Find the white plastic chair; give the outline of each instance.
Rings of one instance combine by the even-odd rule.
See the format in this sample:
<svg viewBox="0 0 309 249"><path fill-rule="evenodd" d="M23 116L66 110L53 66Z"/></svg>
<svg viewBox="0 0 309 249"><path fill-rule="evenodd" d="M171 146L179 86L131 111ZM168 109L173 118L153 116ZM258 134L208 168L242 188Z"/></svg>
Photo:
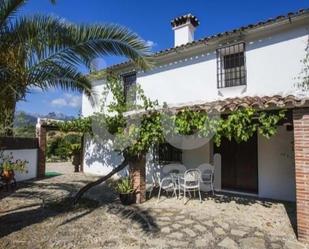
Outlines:
<svg viewBox="0 0 309 249"><path fill-rule="evenodd" d="M172 164L164 165L163 170L162 170L164 175L167 175L167 177L173 184L174 189L173 190L173 197L175 194L178 199L177 192L178 190L179 194L179 197L181 188L179 181L179 174L183 174L186 170L186 168L183 164L179 163L170 163ZM172 187L171 185L170 187Z"/></svg>
<svg viewBox="0 0 309 249"><path fill-rule="evenodd" d="M198 191L199 195L200 202L202 202L200 188L201 172L197 169L188 169L184 174L184 181L182 185L181 183L184 193L184 203L186 200L186 192L189 192L190 195L190 191Z"/></svg>
<svg viewBox="0 0 309 249"><path fill-rule="evenodd" d="M199 169L201 173L201 183L206 184L204 185L209 185L211 189L213 196L214 194L214 171L215 167L213 165L209 164L204 164L200 166Z"/></svg>
<svg viewBox="0 0 309 249"><path fill-rule="evenodd" d="M172 198L175 194L177 198L177 195L176 190L173 180L171 176L169 176L162 178L162 180L160 182L158 197L158 202L159 200L161 195L162 189L166 192L173 192L172 196Z"/></svg>
<svg viewBox="0 0 309 249"><path fill-rule="evenodd" d="M146 192L149 192L149 194L148 198L150 198L152 194L154 188L159 187L160 185L160 181L158 175L157 176L156 172L153 172L151 175L151 181L153 182L149 183L146 183Z"/></svg>

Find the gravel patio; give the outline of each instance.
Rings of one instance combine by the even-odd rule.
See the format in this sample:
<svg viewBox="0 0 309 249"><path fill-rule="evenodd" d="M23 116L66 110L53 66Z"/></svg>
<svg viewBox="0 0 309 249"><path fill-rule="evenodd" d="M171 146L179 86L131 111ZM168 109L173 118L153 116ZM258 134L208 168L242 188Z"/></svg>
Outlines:
<svg viewBox="0 0 309 249"><path fill-rule="evenodd" d="M290 203L271 202L225 195L205 196L202 204L197 200L189 200L185 206L182 200L164 197L158 202L156 198L152 198L144 204L126 207L120 204L115 194L106 185L102 185L92 190L77 207L71 207L69 197L76 192L78 188L94 178L80 173L71 173L71 167L65 174L36 181L31 181L20 184L16 192L8 194L2 191L0 197L0 248L122 248L251 248L307 248L302 244L297 242L291 223L295 221L295 207Z"/></svg>

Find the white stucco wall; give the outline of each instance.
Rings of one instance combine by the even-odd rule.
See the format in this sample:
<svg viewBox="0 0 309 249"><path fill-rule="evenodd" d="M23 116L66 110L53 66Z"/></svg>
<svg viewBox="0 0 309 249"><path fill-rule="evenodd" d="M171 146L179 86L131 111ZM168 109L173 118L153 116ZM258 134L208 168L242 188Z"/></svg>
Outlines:
<svg viewBox="0 0 309 249"><path fill-rule="evenodd" d="M182 162L172 162L168 165L177 165L176 168L182 167L184 169L180 171L184 171L187 169L197 168L201 165L206 163L210 163L212 155L211 154L211 148L210 150L211 145L212 144L208 143L197 149L189 150L183 150L182 153ZM146 179L149 184L153 181L153 178L161 179L167 175L163 172L163 168L167 165L160 165L157 161L156 163L153 159L152 153L148 153L146 157ZM181 164L184 166L179 166Z"/></svg>
<svg viewBox="0 0 309 249"><path fill-rule="evenodd" d="M185 165L187 169L193 168L197 168L202 164L206 163L210 163L211 159L210 150L210 143L208 143L203 146L199 148L192 150L183 150L182 157L182 161L184 165Z"/></svg>
<svg viewBox="0 0 309 249"><path fill-rule="evenodd" d="M270 96L278 94L286 95L289 94L296 94L297 88L295 88L296 79L303 65L300 61L304 58L308 39L308 31L305 27L274 35L269 35L246 43L247 86L243 87L231 87L217 90L217 82L216 55L215 51L209 51L197 56L190 56L180 61L175 61L138 75L137 82L141 85L145 92L146 96L159 100L160 103L166 102L170 104L174 104L201 101L211 101L224 98L242 96Z"/></svg>
<svg viewBox="0 0 309 249"><path fill-rule="evenodd" d="M27 164L27 172L15 172L15 175L16 181L21 181L31 179L36 177L37 175L38 152L38 150L36 149L21 149L19 150L4 150L4 153L7 154L12 153L14 160L20 159L21 160L26 160L30 163Z"/></svg>
<svg viewBox="0 0 309 249"><path fill-rule="evenodd" d="M204 102L231 97L256 96L270 96L278 94L283 95L291 94L298 95L299 91L295 86L297 77L303 66L300 61L304 58L308 39L309 29L305 26L292 28L284 31L275 31L246 41L246 56L247 82L246 86L217 89L217 70L215 49L208 51L206 45L204 52L198 55L189 55L185 58L180 59L163 64L145 73L138 73L137 83L141 85L147 96L162 103L175 104L193 102ZM282 127L278 134L270 140L259 137L258 141L259 153L259 195L263 197L287 200L295 200L294 166L291 159L283 155L291 153L289 142L292 138L293 132L286 132ZM85 153L84 169L86 173L105 174L110 171L118 159L112 156L114 161L106 161L101 153L107 153L92 144L87 147ZM189 167L195 167L202 163L208 162L209 148L201 148L194 151L183 151L183 163ZM87 98L83 96L82 114L86 116L90 115L95 111L99 111L98 107L91 106ZM103 81L96 81L93 88L97 94L97 100L99 100L103 90Z"/></svg>
<svg viewBox="0 0 309 249"><path fill-rule="evenodd" d="M84 150L83 167L84 173L94 175L105 175L107 174L122 162L123 158L111 148L111 144L107 143L99 142L95 141L88 137L86 137L84 142L85 146ZM114 176L117 177L127 175L127 169L125 169Z"/></svg>
<svg viewBox="0 0 309 249"><path fill-rule="evenodd" d="M295 201L295 171L293 147L293 131L287 131L284 126L280 126L277 134L269 139L269 140L261 136L258 137L258 170L259 192L259 196L262 197L282 200Z"/></svg>
<svg viewBox="0 0 309 249"><path fill-rule="evenodd" d="M252 96L270 96L278 94L284 95L291 94L298 95L300 90L294 86L297 82L296 78L299 74L303 66L301 62L305 55L305 49L307 45L309 33L309 28L303 25L279 31L274 30L268 34L261 35L254 38L246 38L246 53L247 85L239 87L230 87L221 89L217 89L217 75L216 55L215 48L209 50L205 44L205 49L198 54L188 54L184 57L180 52L179 58L160 65L146 72L139 72L137 76L137 83L141 85L147 97L162 103L174 104L194 102L204 102L231 97ZM95 111L99 111L99 108L91 106L87 98L83 95L82 115L87 116ZM94 90L97 94L97 100L102 99L103 84L103 80L93 81Z"/></svg>

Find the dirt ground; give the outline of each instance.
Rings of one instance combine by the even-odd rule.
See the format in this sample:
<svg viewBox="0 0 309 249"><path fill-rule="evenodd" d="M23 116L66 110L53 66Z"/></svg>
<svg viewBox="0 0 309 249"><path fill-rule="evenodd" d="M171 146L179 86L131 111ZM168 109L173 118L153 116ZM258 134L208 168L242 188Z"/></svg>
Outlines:
<svg viewBox="0 0 309 249"><path fill-rule="evenodd" d="M158 201L155 195L142 205L125 206L121 205L116 194L107 185L103 184L93 189L82 199L81 203L73 207L71 198L81 186L97 178L78 173L72 173L74 166L57 164L48 166L46 171L63 173L62 175L29 182L19 183L17 191L8 192L0 191L0 248L16 248L20 249L29 248L79 248L83 249L88 248L195 248L283 248L288 249L307 248L302 244L297 242L292 226L295 221L295 206L291 203L272 202L234 196L227 196L218 194L214 196L204 195L202 203L192 198L185 205L183 200L169 197L164 197Z"/></svg>

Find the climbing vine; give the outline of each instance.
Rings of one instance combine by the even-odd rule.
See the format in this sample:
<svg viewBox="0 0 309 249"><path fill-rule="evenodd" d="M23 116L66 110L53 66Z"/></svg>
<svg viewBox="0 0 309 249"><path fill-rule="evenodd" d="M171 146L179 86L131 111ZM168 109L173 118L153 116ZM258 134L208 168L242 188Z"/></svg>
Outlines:
<svg viewBox="0 0 309 249"><path fill-rule="evenodd" d="M132 156L147 152L152 145L157 144L164 141L164 134L171 132L183 135L190 135L195 134L201 137L205 137L213 134L213 141L218 146L220 145L222 138L233 139L237 142L247 141L257 132L268 139L276 133L279 122L285 118L285 110L281 110L270 112L262 111L258 111L252 108L242 108L226 115L217 116L202 110L193 110L186 108L176 113L167 115L174 125L167 127L161 125L167 114L157 109L158 105L157 101L152 101L144 95L142 89L138 86L134 89L138 100L136 103L126 103L123 92L123 85L120 79L114 76L108 76L107 81L103 96L110 92L112 93L112 101L106 102L106 95L102 104L101 112L93 114L91 117L80 118L70 121L58 123L59 129L66 132L71 131L76 131L93 134L93 122L95 121L99 127L106 127L109 133L115 135L115 142L117 149L122 148ZM132 116L125 114L133 108L142 111L140 115L134 114ZM135 118L140 118L140 123L130 122Z"/></svg>
<svg viewBox="0 0 309 249"><path fill-rule="evenodd" d="M269 138L276 133L279 122L285 118L285 110L280 110L272 113L263 111L258 111L252 108L244 108L233 112L228 115L221 116L220 118L215 118L203 111L198 111L186 109L175 115L174 119L176 126L176 130L179 134L188 135L196 133L205 137L210 135L208 134L214 134L213 138L216 145L219 146L223 137L224 137L230 140L234 139L238 143L247 141L257 132L267 138Z"/></svg>
<svg viewBox="0 0 309 249"><path fill-rule="evenodd" d="M114 76L106 76L106 87L103 93L101 111L92 115L91 117L83 117L67 122L55 123L61 131L78 131L82 133L89 133L94 137L98 135L98 130L103 127L113 136L107 136L106 139L113 139L114 149L124 156L124 161L105 176L101 177L97 181L89 183L79 190L75 197L75 203L79 200L84 193L94 186L103 182L119 171L126 167L129 162L145 155L154 145L159 144L165 141L165 136L168 132L184 135L195 135L198 137L213 136L214 143L218 146L220 145L222 138L234 139L238 142L247 141L257 132L268 138L275 134L279 123L285 116L285 110L275 112L257 111L252 108L248 108L240 109L227 115L217 115L200 110L193 110L186 108L176 113L165 112L165 108L159 108L157 101L153 101L146 97L139 85L134 89L134 93L137 97L137 102L129 102L125 101L123 84L119 78ZM172 121L172 125L168 126L164 126L165 119ZM107 101L107 95L112 93L112 101ZM129 113L132 109L137 111Z"/></svg>

